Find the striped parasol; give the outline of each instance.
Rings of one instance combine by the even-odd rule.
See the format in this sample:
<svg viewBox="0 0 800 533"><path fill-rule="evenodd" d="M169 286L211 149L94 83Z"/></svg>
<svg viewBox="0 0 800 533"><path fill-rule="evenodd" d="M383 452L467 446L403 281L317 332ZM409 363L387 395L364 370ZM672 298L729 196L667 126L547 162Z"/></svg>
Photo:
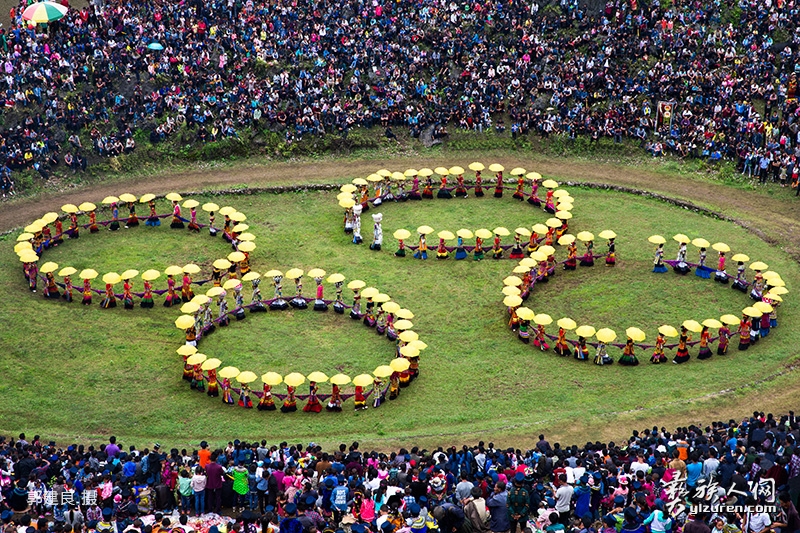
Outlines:
<svg viewBox="0 0 800 533"><path fill-rule="evenodd" d="M23 19L39 24L52 22L58 20L66 15L68 8L52 1L43 1L32 4L25 9L23 13Z"/></svg>

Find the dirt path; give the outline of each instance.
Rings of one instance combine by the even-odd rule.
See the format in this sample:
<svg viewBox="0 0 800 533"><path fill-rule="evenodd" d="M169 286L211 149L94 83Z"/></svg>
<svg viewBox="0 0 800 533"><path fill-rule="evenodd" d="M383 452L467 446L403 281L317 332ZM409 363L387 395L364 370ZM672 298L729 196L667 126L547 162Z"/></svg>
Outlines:
<svg viewBox="0 0 800 533"><path fill-rule="evenodd" d="M800 258L800 202L786 190L747 191L701 179L681 176L669 176L643 169L608 164L559 159L500 157L499 161L509 167L520 165L558 179L613 184L656 192L671 197L687 200L735 218L767 240L780 245L795 258ZM291 163L272 163L262 166L244 165L231 169L184 172L110 183L100 183L59 193L47 193L35 198L16 200L0 207L0 232L23 226L47 211L57 210L65 203L77 203L123 192L142 194L147 192L190 191L221 189L235 185L263 186L340 181L369 174L379 168L402 169L412 166L421 167L449 166L466 158L449 156L440 158L399 158L350 162L329 160L317 162Z"/></svg>

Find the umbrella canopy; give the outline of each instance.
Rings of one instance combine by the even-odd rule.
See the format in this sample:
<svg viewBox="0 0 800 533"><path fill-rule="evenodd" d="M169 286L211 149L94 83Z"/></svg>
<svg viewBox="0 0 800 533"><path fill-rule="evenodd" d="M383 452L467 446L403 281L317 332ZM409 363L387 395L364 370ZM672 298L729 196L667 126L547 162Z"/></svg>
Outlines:
<svg viewBox="0 0 800 533"><path fill-rule="evenodd" d="M128 269L123 272L120 276L123 280L129 280L139 275L139 271L134 269Z"/></svg>
<svg viewBox="0 0 800 533"><path fill-rule="evenodd" d="M571 244L576 240L574 235L568 234L564 235L558 239L558 244L564 246Z"/></svg>
<svg viewBox="0 0 800 533"><path fill-rule="evenodd" d="M431 227L426 225L422 225L417 228L417 231L419 234L426 235L433 233L434 229Z"/></svg>
<svg viewBox="0 0 800 533"><path fill-rule="evenodd" d="M353 184L359 186L363 186L368 184L367 180L363 178L356 178L352 180L352 182Z"/></svg>
<svg viewBox="0 0 800 533"><path fill-rule="evenodd" d="M530 258L538 262L545 261L547 260L547 255L539 250L535 251L530 254Z"/></svg>
<svg viewBox="0 0 800 533"><path fill-rule="evenodd" d="M441 239L446 240L451 240L455 239L455 235L451 232L447 230L443 230L443 231L438 232L437 236Z"/></svg>
<svg viewBox="0 0 800 533"><path fill-rule="evenodd" d="M101 203L107 205L113 204L114 203L118 203L121 199L115 196L111 195L104 198Z"/></svg>
<svg viewBox="0 0 800 533"><path fill-rule="evenodd" d="M513 269L513 273L518 274L524 274L529 272L531 268L523 265L518 265Z"/></svg>
<svg viewBox="0 0 800 533"><path fill-rule="evenodd" d="M185 356L190 356L198 352L195 346L185 344L181 346L175 351L180 355Z"/></svg>
<svg viewBox="0 0 800 533"><path fill-rule="evenodd" d="M374 375L381 378L385 378L391 376L395 371L388 365L382 365L378 367L373 371Z"/></svg>
<svg viewBox="0 0 800 533"><path fill-rule="evenodd" d="M718 320L712 318L708 318L702 322L702 325L707 327L710 328L717 329L721 327L722 327L722 323Z"/></svg>
<svg viewBox="0 0 800 533"><path fill-rule="evenodd" d="M326 272L322 269L318 268L314 268L308 271L308 276L312 278L323 278L326 274Z"/></svg>
<svg viewBox="0 0 800 533"><path fill-rule="evenodd" d="M510 307L512 308L520 306L522 303L522 298L517 295L509 295L504 298L503 303L506 307ZM525 320L530 320L529 318Z"/></svg>
<svg viewBox="0 0 800 533"><path fill-rule="evenodd" d="M691 241L692 245L699 248L708 248L710 245L709 241L703 238L696 238Z"/></svg>
<svg viewBox="0 0 800 533"><path fill-rule="evenodd" d="M140 197L139 202L142 203L147 203L155 199L155 195L151 193L148 193Z"/></svg>
<svg viewBox="0 0 800 533"><path fill-rule="evenodd" d="M245 260L247 258L246 257L243 252L235 251L228 254L227 259L233 263L237 263Z"/></svg>
<svg viewBox="0 0 800 533"><path fill-rule="evenodd" d="M738 325L739 323L739 319L737 316L730 314L726 314L722 316L721 315L720 320L721 322L727 325Z"/></svg>
<svg viewBox="0 0 800 533"><path fill-rule="evenodd" d="M164 49L163 45L157 42L152 42L147 45L148 49L152 50L159 51Z"/></svg>
<svg viewBox="0 0 800 533"><path fill-rule="evenodd" d="M222 287L225 290L231 290L235 289L241 285L241 281L237 279L233 278L231 279L226 280Z"/></svg>
<svg viewBox="0 0 800 533"><path fill-rule="evenodd" d="M679 243L686 243L690 242L690 241L689 237L684 234L678 234L672 236L673 240Z"/></svg>
<svg viewBox="0 0 800 533"><path fill-rule="evenodd" d="M329 382L334 385L342 386L347 384L351 382L351 380L349 376L340 373L333 376L329 379Z"/></svg>
<svg viewBox="0 0 800 533"><path fill-rule="evenodd" d="M390 362L390 368L395 372L402 372L406 370L410 367L410 363L406 358L400 357L402 358L396 358ZM402 348L407 348L406 346Z"/></svg>
<svg viewBox="0 0 800 533"><path fill-rule="evenodd" d="M594 327L589 325L583 325L578 327L575 331L576 335L586 338L591 337L595 335L596 331Z"/></svg>
<svg viewBox="0 0 800 533"><path fill-rule="evenodd" d="M730 252L730 248L727 244L720 242L712 244L712 248L716 251L721 252Z"/></svg>
<svg viewBox="0 0 800 533"><path fill-rule="evenodd" d="M449 173L452 175L460 175L464 173L465 171L463 167L458 166L454 166L449 169Z"/></svg>
<svg viewBox="0 0 800 533"><path fill-rule="evenodd" d="M582 231L577 234L577 239L582 241L585 242L593 241L594 239L594 235L590 232L586 231Z"/></svg>
<svg viewBox="0 0 800 533"><path fill-rule="evenodd" d="M207 355L200 353L196 353L191 355L186 359L186 363L190 365L194 365L201 364L207 360Z"/></svg>
<svg viewBox="0 0 800 533"><path fill-rule="evenodd" d="M58 273L59 276L70 276L76 273L78 271L73 267L66 267L61 269Z"/></svg>
<svg viewBox="0 0 800 533"><path fill-rule="evenodd" d="M194 302L190 301L183 304L180 309L181 312L187 314L192 314L197 312L200 308L199 304Z"/></svg>
<svg viewBox="0 0 800 533"><path fill-rule="evenodd" d="M328 283L338 283L344 281L345 277L340 273L334 273L327 278Z"/></svg>
<svg viewBox="0 0 800 533"><path fill-rule="evenodd" d="M572 319L568 317L563 317L557 321L557 325L562 328L566 330L571 330L576 328L577 326L576 322Z"/></svg>
<svg viewBox="0 0 800 533"><path fill-rule="evenodd" d="M37 24L53 22L62 18L66 15L68 8L54 2L48 1L44 1L32 4L25 9L22 15L24 19Z"/></svg>
<svg viewBox="0 0 800 533"><path fill-rule="evenodd" d="M218 372L218 376L222 378L229 378L227 379L235 378L240 372L237 367L230 366L226 366Z"/></svg>
<svg viewBox="0 0 800 533"><path fill-rule="evenodd" d="M217 286L218 287L213 287L207 291L206 296L214 298L212 297L224 296L226 293L225 289L221 287Z"/></svg>
<svg viewBox="0 0 800 533"><path fill-rule="evenodd" d="M411 341L406 345L409 346L416 348L420 352L426 349L428 346L426 343L418 339L417 340Z"/></svg>
<svg viewBox="0 0 800 533"><path fill-rule="evenodd" d="M302 374L294 372L284 377L284 382L289 386L296 387L304 383L306 378Z"/></svg>
<svg viewBox="0 0 800 533"><path fill-rule="evenodd" d="M302 277L304 273L305 272L301 269L297 268L292 268L285 273L285 277L289 279L297 279Z"/></svg>
<svg viewBox="0 0 800 533"><path fill-rule="evenodd" d="M29 250L24 250L19 256L20 261L26 263L31 263L39 261L39 256L33 252Z"/></svg>
<svg viewBox="0 0 800 533"><path fill-rule="evenodd" d="M394 323L394 327L397 329L404 330L408 330L412 328L413 328L413 324L410 320L406 319L402 319L395 322Z"/></svg>
<svg viewBox="0 0 800 533"><path fill-rule="evenodd" d="M26 233L28 232L20 234L15 241L20 242L27 241L33 238L35 236L31 233Z"/></svg>
<svg viewBox="0 0 800 533"><path fill-rule="evenodd" d="M59 215L55 212L49 212L44 214L41 219L42 220L47 224L55 222L58 218Z"/></svg>
<svg viewBox="0 0 800 533"><path fill-rule="evenodd" d="M201 269L198 265L190 263L191 264L188 264L184 265L182 269L184 273L191 274L195 274L200 273Z"/></svg>
<svg viewBox="0 0 800 533"><path fill-rule="evenodd" d="M520 167L516 167L511 170L510 173L513 176L518 176L526 174L526 170L525 169Z"/></svg>
<svg viewBox="0 0 800 533"><path fill-rule="evenodd" d="M450 174L449 169L448 169L444 167L435 167L434 172L438 175L442 176L446 176Z"/></svg>
<svg viewBox="0 0 800 533"><path fill-rule="evenodd" d="M521 259L519 263L519 265L524 266L530 268L534 267L537 265L537 261L531 257L526 257L522 259Z"/></svg>
<svg viewBox="0 0 800 533"><path fill-rule="evenodd" d="M646 336L644 332L640 329L636 327L630 327L626 329L626 335L634 341L637 342L641 342L645 340Z"/></svg>
<svg viewBox="0 0 800 533"><path fill-rule="evenodd" d="M352 280L352 281L348 283L347 287L352 290L356 290L364 288L367 284L362 280Z"/></svg>
<svg viewBox="0 0 800 533"><path fill-rule="evenodd" d="M199 305L204 305L210 301L211 300L207 295L203 294L196 294L190 301Z"/></svg>
<svg viewBox="0 0 800 533"><path fill-rule="evenodd" d="M208 212L212 212L219 211L219 207L217 203L209 202L202 205L201 209Z"/></svg>
<svg viewBox="0 0 800 533"><path fill-rule="evenodd" d="M430 176L434 173L432 169L427 168L423 168L418 171L418 175L422 177L428 177Z"/></svg>
<svg viewBox="0 0 800 533"><path fill-rule="evenodd" d="M490 166L488 167L491 172L501 172L504 170L504 166L498 163L493 163L495 164L490 164Z"/></svg>
<svg viewBox="0 0 800 533"><path fill-rule="evenodd" d="M540 247L537 251L544 255L545 256L549 256L554 254L555 252L555 248L551 246L545 245Z"/></svg>
<svg viewBox="0 0 800 533"><path fill-rule="evenodd" d="M93 211L97 208L95 204L91 202L83 202L78 206L80 211L83 211L88 212Z"/></svg>
<svg viewBox="0 0 800 533"><path fill-rule="evenodd" d="M521 307L516 310L517 316L521 319L530 321L535 319L536 316L534 311L527 307ZM506 297L509 298L519 298L517 297Z"/></svg>
<svg viewBox="0 0 800 533"><path fill-rule="evenodd" d="M658 328L659 333L660 333L666 337L678 337L678 332L676 328L670 325L665 324Z"/></svg>
<svg viewBox="0 0 800 533"><path fill-rule="evenodd" d="M475 231L475 236L482 239L488 239L492 237L492 234L488 229L482 228Z"/></svg>
<svg viewBox="0 0 800 533"><path fill-rule="evenodd" d="M403 308L402 308L395 313L398 318L403 319L410 320L414 318L414 313L407 309Z"/></svg>
<svg viewBox="0 0 800 533"><path fill-rule="evenodd" d="M547 232L549 227L541 223L537 223L532 226L532 231L538 234L543 234ZM556 227L560 227L561 225L560 220L559 222L559 226L553 226ZM552 220L559 220L557 219L549 219Z"/></svg>
<svg viewBox="0 0 800 533"><path fill-rule="evenodd" d="M768 303L763 301L760 301L753 304L753 307L763 313L771 313L773 310L773 306Z"/></svg>
<svg viewBox="0 0 800 533"><path fill-rule="evenodd" d="M353 184L349 184L345 184L340 187L340 191L346 193L352 193L356 191L357 191L357 187Z"/></svg>
<svg viewBox="0 0 800 533"><path fill-rule="evenodd" d="M150 269L141 274L141 278L146 281L152 281L158 278L161 274L158 270Z"/></svg>
<svg viewBox="0 0 800 533"><path fill-rule="evenodd" d="M519 227L515 229L515 233L525 237L530 237L531 235L531 231L524 227Z"/></svg>
<svg viewBox="0 0 800 533"><path fill-rule="evenodd" d="M504 285L518 286L522 285L523 281L519 277L515 276L507 276L503 281Z"/></svg>
<svg viewBox="0 0 800 533"><path fill-rule="evenodd" d="M408 230L402 228L397 230L393 233L393 237L396 239L400 240L404 240L410 238L411 234Z"/></svg>
<svg viewBox="0 0 800 533"><path fill-rule="evenodd" d="M697 321L693 320L685 320L682 324L682 326L686 328L688 330L696 333L702 331L702 327Z"/></svg>
<svg viewBox="0 0 800 533"><path fill-rule="evenodd" d="M283 377L279 374L275 372L267 372L261 376L262 382L268 385L273 386L279 385L283 381Z"/></svg>
<svg viewBox="0 0 800 533"><path fill-rule="evenodd" d="M761 261L757 261L753 263L751 263L749 267L753 270L763 271L764 270L768 269L768 265L765 263Z"/></svg>
<svg viewBox="0 0 800 533"><path fill-rule="evenodd" d="M188 208L189 209L198 207L200 205L198 201L194 199L191 199L187 200L182 204L184 208Z"/></svg>
<svg viewBox="0 0 800 533"><path fill-rule="evenodd" d="M544 326L549 325L554 321L550 315L543 313L535 315L533 321L538 325L542 325Z"/></svg>
<svg viewBox="0 0 800 533"><path fill-rule="evenodd" d="M244 223L237 223L237 224L233 226L232 231L236 233L242 233L248 230L250 227L248 224Z"/></svg>
<svg viewBox="0 0 800 533"><path fill-rule="evenodd" d="M373 383L373 377L367 374L361 374L352 379L352 381L355 386L362 387L366 387Z"/></svg>
<svg viewBox="0 0 800 533"><path fill-rule="evenodd" d="M22 241L15 244L14 249L15 253L19 253L23 251L29 251L35 253L32 248L32 244L30 242L26 241Z"/></svg>
<svg viewBox="0 0 800 533"><path fill-rule="evenodd" d="M211 358L204 361L201 366L201 369L206 371L211 370L215 370L221 366L221 360L217 358Z"/></svg>
<svg viewBox="0 0 800 533"><path fill-rule="evenodd" d="M132 203L137 201L137 197L132 194L128 193L124 193L119 196L119 200L124 201L122 202Z"/></svg>
<svg viewBox="0 0 800 533"><path fill-rule="evenodd" d="M386 169L384 169L375 173L374 173L367 176L367 181L372 182L379 182L383 180L383 172L388 173L388 175L391 175L391 172Z"/></svg>
<svg viewBox="0 0 800 533"><path fill-rule="evenodd" d="M518 287L510 286L504 286L502 290L503 295L506 296L518 296L521 292L521 291Z"/></svg>
<svg viewBox="0 0 800 533"><path fill-rule="evenodd" d="M470 239L474 237L474 235L472 231L468 229L464 228L460 229L456 232L457 236L462 238L463 239Z"/></svg>
<svg viewBox="0 0 800 533"><path fill-rule="evenodd" d="M399 304L396 304L398 303L392 301L388 301L381 306L384 312L391 313L396 313L400 308Z"/></svg>
<svg viewBox="0 0 800 533"><path fill-rule="evenodd" d="M345 209L349 209L355 206L355 202L356 201L351 198L347 199L341 199L339 202L340 207L344 208Z"/></svg>
<svg viewBox="0 0 800 533"><path fill-rule="evenodd" d="M179 329L183 329L181 330L187 329L194 326L194 318L190 315L182 315L175 320L175 326Z"/></svg>
<svg viewBox="0 0 800 533"><path fill-rule="evenodd" d="M784 295L788 293L788 289L784 288L786 287L781 285L782 286L773 285L773 287L769 292L773 294L780 295Z"/></svg>
<svg viewBox="0 0 800 533"><path fill-rule="evenodd" d="M503 227L496 227L493 231L494 234L501 236L509 236L510 234L509 230L507 228Z"/></svg>
<svg viewBox="0 0 800 533"><path fill-rule="evenodd" d="M761 312L757 309L753 307L746 307L742 312L743 314L752 318L754 318L761 317L763 313Z"/></svg>
<svg viewBox="0 0 800 533"><path fill-rule="evenodd" d="M50 261L43 264L39 269L40 272L45 274L53 272L58 269L58 264L54 262Z"/></svg>
<svg viewBox="0 0 800 533"><path fill-rule="evenodd" d="M224 206L220 208L218 212L222 215L225 216L229 216L236 212L236 209L230 206Z"/></svg>
<svg viewBox="0 0 800 533"><path fill-rule="evenodd" d="M659 235L653 235L648 238L649 242L653 244L665 244L666 240L663 236Z"/></svg>
<svg viewBox="0 0 800 533"><path fill-rule="evenodd" d="M236 376L236 379L239 383L246 384L254 382L258 377L254 372L250 371L243 371Z"/></svg>
<svg viewBox="0 0 800 533"><path fill-rule="evenodd" d="M80 272L79 277L82 279L95 279L98 275L97 271L93 269L85 269Z"/></svg>
<svg viewBox="0 0 800 533"><path fill-rule="evenodd" d="M482 171L485 169L485 165L479 162L474 162L467 165L470 170L478 172L478 171Z"/></svg>
<svg viewBox="0 0 800 533"><path fill-rule="evenodd" d="M307 376L307 380L319 383L328 381L328 376L322 372L316 371L311 373Z"/></svg>
<svg viewBox="0 0 800 533"><path fill-rule="evenodd" d="M218 259L213 262L213 267L220 270L226 270L230 268L231 264L231 262L223 258L219 259Z"/></svg>
<svg viewBox="0 0 800 533"><path fill-rule="evenodd" d="M166 199L172 201L180 201L183 199L181 195L175 192L171 192L165 196Z"/></svg>
<svg viewBox="0 0 800 533"><path fill-rule="evenodd" d="M79 211L78 207L73 204L66 204L61 207L62 212L63 211L72 214L72 213L76 213Z"/></svg>
<svg viewBox="0 0 800 533"><path fill-rule="evenodd" d="M616 238L617 234L614 231L610 230L602 230L598 235L600 238L605 239L611 239Z"/></svg>
<svg viewBox="0 0 800 533"><path fill-rule="evenodd" d="M103 275L102 279L104 283L109 284L115 284L119 283L123 280L118 273L114 272L110 272Z"/></svg>
<svg viewBox="0 0 800 533"><path fill-rule="evenodd" d="M769 280L780 278L780 276L777 272L773 271L769 270L771 271L766 271L762 274L764 279Z"/></svg>
<svg viewBox="0 0 800 533"><path fill-rule="evenodd" d="M374 287L368 287L362 291L362 296L366 298L372 298L378 295L379 293L378 289Z"/></svg>
<svg viewBox="0 0 800 533"><path fill-rule="evenodd" d="M734 254L731 258L732 261L741 262L746 262L750 260L749 256L743 253L736 253L738 254Z"/></svg>
<svg viewBox="0 0 800 533"><path fill-rule="evenodd" d="M172 265L168 267L167 267L164 272L166 275L173 276L178 276L182 274L183 274L183 270L180 266L176 265Z"/></svg>
<svg viewBox="0 0 800 533"><path fill-rule="evenodd" d="M603 328L596 332L596 338L602 342L608 343L615 340L617 336L615 332L608 328Z"/></svg>
<svg viewBox="0 0 800 533"><path fill-rule="evenodd" d="M568 220L574 217L573 216L568 210L567 210L560 210L555 213L555 217L560 220Z"/></svg>
<svg viewBox="0 0 800 533"><path fill-rule="evenodd" d="M411 342L419 339L419 335L416 332L409 330L404 331L398 335L398 338L404 342Z"/></svg>
<svg viewBox="0 0 800 533"><path fill-rule="evenodd" d="M553 189L558 187L560 185L555 180L549 179L542 182L542 186L549 189Z"/></svg>

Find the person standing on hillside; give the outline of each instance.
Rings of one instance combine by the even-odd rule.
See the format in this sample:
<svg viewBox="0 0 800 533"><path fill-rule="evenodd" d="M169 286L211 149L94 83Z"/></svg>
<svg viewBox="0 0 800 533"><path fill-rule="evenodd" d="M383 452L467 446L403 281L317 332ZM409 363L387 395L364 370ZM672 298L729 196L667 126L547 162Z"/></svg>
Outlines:
<svg viewBox="0 0 800 533"><path fill-rule="evenodd" d="M206 468L206 491L208 495L208 507L209 511L219 514L221 510L222 496L222 491L225 475L223 467L217 463L218 452L211 453L211 459Z"/></svg>

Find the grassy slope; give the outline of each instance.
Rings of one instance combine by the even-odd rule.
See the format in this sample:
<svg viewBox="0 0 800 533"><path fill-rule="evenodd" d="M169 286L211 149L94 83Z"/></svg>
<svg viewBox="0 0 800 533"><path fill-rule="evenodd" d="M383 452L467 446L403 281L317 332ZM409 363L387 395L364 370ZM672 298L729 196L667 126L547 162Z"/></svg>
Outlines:
<svg viewBox="0 0 800 533"><path fill-rule="evenodd" d="M174 349L182 342L172 323L178 311L157 308L149 312L108 311L45 301L26 292L8 239L0 249L0 294L6 303L0 309L5 357L0 358L1 431L34 431L69 439L117 432L130 441L164 440L188 444L210 436L222 441L232 435L330 442L344 435L385 446L411 436L415 442L470 442L476 437L514 436L517 443L539 429L585 438L588 430L607 435L610 420L623 425L651 421L654 415L681 420L724 406L750 406L757 395L741 390L688 405L683 401L742 386L780 371L795 354L800 334L786 326L798 320L798 308L789 297L779 315L784 326L751 351L677 367L602 368L541 354L515 340L504 326L505 317L499 299L500 280L513 268L513 262L421 262L393 258L393 229L426 223L437 229L529 225L545 219L543 213L508 199L473 199L387 205L383 209L386 250L378 254L349 244L341 231L341 215L331 192L233 197L229 202L247 213L260 247L252 257L255 269L321 266L379 287L416 313L415 328L430 346L424 354L421 379L390 406L358 413L284 416L232 409L187 390ZM657 324L737 312L748 303L743 295L695 278L650 274L651 247L644 239L655 231L668 235L678 232L724 241L779 270L791 288L800 280L797 267L787 256L734 226L649 200L607 192L577 190L574 231L613 228L618 234L619 267L563 274L529 301L534 310L618 329L637 324L652 337ZM204 352L258 373L271 369L308 371L367 371L392 357L389 343L346 319L327 317L318 324L310 311L292 316L257 315L216 334L201 346ZM229 251L222 243L203 236L176 235L165 226L150 233L144 228L84 237L48 255L47 259L103 270L160 267L193 259L205 264ZM768 388L779 402L796 399L785 386L792 378L778 377Z"/></svg>

